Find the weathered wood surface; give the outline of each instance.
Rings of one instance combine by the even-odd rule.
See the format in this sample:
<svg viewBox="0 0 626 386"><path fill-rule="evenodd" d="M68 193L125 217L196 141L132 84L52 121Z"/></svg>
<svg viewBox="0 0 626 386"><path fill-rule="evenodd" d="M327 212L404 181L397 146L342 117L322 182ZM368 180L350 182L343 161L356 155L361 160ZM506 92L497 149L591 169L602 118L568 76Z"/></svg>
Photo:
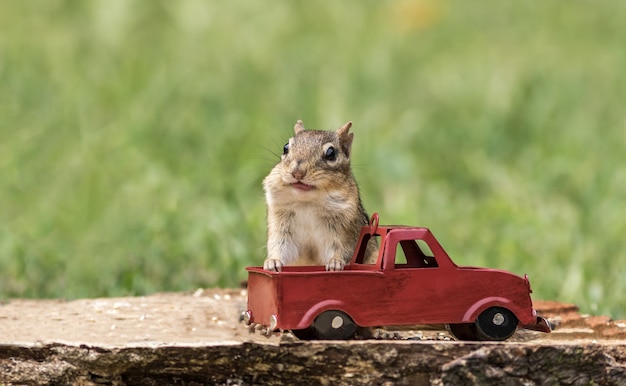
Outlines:
<svg viewBox="0 0 626 386"><path fill-rule="evenodd" d="M443 330L389 329L379 332L384 339L357 340L346 342L301 342L286 334L265 337L258 331L249 331L238 319L245 306L245 290L199 290L194 293L160 294L144 297L80 300L68 302L45 300L12 300L0 306L0 385L25 384L83 385L246 384L378 384L420 385L495 384L501 385L586 384L626 385L626 322L614 322L605 317L581 317L575 306L549 302L535 302L536 307L559 327L550 335L525 331L518 332L510 341L499 343L473 343L452 341Z"/></svg>

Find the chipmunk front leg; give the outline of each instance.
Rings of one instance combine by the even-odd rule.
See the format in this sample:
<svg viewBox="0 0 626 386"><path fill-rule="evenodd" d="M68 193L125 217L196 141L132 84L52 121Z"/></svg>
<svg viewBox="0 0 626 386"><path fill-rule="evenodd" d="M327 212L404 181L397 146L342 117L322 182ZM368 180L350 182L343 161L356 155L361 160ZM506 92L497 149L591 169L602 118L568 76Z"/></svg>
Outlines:
<svg viewBox="0 0 626 386"><path fill-rule="evenodd" d="M265 261L264 260L263 269L273 271L280 272L288 259L285 259L285 249L289 247L287 245L287 241L283 238L268 238L268 255Z"/></svg>
<svg viewBox="0 0 626 386"><path fill-rule="evenodd" d="M337 242L333 242L331 249L327 251L327 255L331 257L326 259L325 267L327 271L343 271L348 260L346 257L347 253L345 249L346 248L342 248L341 244Z"/></svg>
<svg viewBox="0 0 626 386"><path fill-rule="evenodd" d="M268 228L267 257L263 265L263 269L278 272L282 271L283 266L294 261L298 253L296 245L290 237L291 233L287 224L273 221Z"/></svg>

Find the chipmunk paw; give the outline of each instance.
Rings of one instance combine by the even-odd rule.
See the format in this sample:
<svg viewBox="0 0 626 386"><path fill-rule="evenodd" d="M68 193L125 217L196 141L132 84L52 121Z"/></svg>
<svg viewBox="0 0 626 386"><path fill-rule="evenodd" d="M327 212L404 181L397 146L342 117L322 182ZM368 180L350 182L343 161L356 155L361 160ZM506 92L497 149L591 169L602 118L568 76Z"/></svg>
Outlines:
<svg viewBox="0 0 626 386"><path fill-rule="evenodd" d="M282 271L283 264L281 260L276 258L269 258L264 261L263 268L266 270L278 272Z"/></svg>
<svg viewBox="0 0 626 386"><path fill-rule="evenodd" d="M325 267L327 271L341 271L345 268L345 263L343 259L337 258L331 258L327 263Z"/></svg>

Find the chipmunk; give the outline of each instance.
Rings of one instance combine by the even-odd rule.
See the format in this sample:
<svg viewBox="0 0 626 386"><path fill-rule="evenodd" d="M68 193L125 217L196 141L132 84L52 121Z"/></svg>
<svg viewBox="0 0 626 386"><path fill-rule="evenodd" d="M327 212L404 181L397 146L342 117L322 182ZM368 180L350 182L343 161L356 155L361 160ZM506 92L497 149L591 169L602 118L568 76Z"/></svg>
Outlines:
<svg viewBox="0 0 626 386"><path fill-rule="evenodd" d="M353 123L348 122L336 131L306 130L299 119L294 127L295 134L284 147L280 162L275 165L263 182L267 205L267 223L268 229L267 258L264 262L264 269L281 272L283 265L325 265L326 270L342 270L352 257L362 225L368 225L368 216L361 202L359 189L351 170L350 161L353 133L348 132ZM364 263L374 263L377 257L377 246L374 240L369 240Z"/></svg>

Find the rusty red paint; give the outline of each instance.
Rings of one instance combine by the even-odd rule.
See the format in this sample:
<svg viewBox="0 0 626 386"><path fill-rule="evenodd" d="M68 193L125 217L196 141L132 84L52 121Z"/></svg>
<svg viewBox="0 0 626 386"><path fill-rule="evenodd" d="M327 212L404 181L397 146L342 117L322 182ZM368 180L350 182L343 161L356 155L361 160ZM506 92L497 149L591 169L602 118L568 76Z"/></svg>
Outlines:
<svg viewBox="0 0 626 386"><path fill-rule="evenodd" d="M362 228L352 260L343 271L325 271L323 266L283 267L282 272L271 272L258 267L248 267L248 310L250 323L269 326L273 316L277 319L275 328L283 330L304 330L314 326L316 319L326 311L330 311L361 327L420 324L461 324L471 330L480 324L479 331L468 335L479 339L505 340L498 333L506 323L513 323L512 332L517 326L548 332L550 328L543 319L537 318L530 296L530 284L526 276L522 277L505 271L488 268L460 267L453 262L429 229L420 227L400 226L379 226L376 213L368 225ZM362 264L366 244L370 237L377 237L379 244L378 261L374 264ZM481 334L485 323L493 326L494 334ZM396 258L396 251L400 247L405 257L400 265Z"/></svg>

